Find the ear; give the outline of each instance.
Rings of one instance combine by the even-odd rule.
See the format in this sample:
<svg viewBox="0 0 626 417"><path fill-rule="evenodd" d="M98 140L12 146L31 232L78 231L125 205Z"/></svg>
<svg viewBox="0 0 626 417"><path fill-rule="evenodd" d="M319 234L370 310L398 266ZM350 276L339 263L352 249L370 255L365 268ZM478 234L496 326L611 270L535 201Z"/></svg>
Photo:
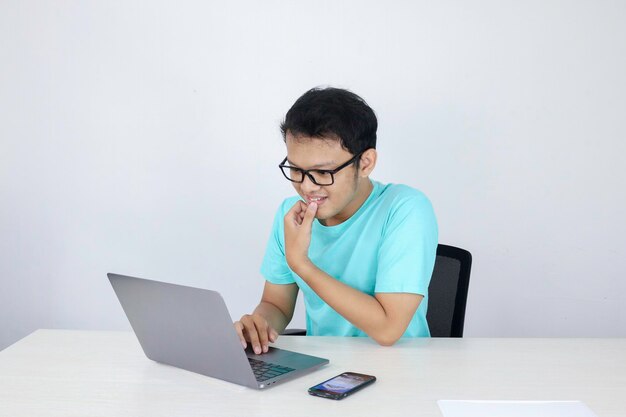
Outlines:
<svg viewBox="0 0 626 417"><path fill-rule="evenodd" d="M361 156L359 166L359 171L358 175L361 177L368 177L375 167L377 159L377 152L375 148L370 148L364 152Z"/></svg>

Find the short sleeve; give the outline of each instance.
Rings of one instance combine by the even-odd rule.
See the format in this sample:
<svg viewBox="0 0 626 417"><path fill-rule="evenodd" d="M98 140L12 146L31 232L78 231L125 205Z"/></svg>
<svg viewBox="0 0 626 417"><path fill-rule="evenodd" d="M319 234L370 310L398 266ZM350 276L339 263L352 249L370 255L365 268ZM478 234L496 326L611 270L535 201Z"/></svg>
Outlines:
<svg viewBox="0 0 626 417"><path fill-rule="evenodd" d="M277 210L263 260L261 266L260 271L266 280L274 284L290 284L295 282L290 269L287 264L285 255L284 244L284 223L285 207L289 200L286 200Z"/></svg>
<svg viewBox="0 0 626 417"><path fill-rule="evenodd" d="M425 195L418 192L403 196L392 206L384 229L381 243L378 254L378 263L375 290L376 293L413 293L423 295L427 295L429 285L434 266L438 241L438 228L432 205Z"/></svg>

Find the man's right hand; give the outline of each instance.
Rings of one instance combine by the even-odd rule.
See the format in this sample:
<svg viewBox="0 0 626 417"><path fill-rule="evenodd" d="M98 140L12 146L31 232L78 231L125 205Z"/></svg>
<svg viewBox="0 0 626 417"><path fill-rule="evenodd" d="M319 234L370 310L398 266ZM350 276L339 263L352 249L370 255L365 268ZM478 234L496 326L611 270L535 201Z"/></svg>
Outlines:
<svg viewBox="0 0 626 417"><path fill-rule="evenodd" d="M240 320L235 322L234 326L240 339L244 350L247 346L247 343L250 343L255 354L267 353L269 349L269 342L275 342L278 337L278 333L272 328L264 317L259 314L253 313L252 315L248 314L242 316Z"/></svg>

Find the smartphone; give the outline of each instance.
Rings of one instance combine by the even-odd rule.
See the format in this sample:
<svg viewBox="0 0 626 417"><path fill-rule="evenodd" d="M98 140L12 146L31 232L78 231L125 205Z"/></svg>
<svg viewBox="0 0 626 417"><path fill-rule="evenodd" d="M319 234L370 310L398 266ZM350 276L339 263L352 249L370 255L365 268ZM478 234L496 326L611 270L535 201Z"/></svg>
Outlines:
<svg viewBox="0 0 626 417"><path fill-rule="evenodd" d="M318 396L336 400L340 400L369 385L376 381L376 377L369 375L351 372L345 372L330 379L308 389L310 395Z"/></svg>

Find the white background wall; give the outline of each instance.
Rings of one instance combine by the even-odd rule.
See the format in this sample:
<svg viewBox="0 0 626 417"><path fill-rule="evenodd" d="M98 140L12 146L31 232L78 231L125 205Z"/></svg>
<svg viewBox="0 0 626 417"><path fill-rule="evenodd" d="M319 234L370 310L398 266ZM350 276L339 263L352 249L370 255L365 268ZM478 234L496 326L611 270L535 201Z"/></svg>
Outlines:
<svg viewBox="0 0 626 417"><path fill-rule="evenodd" d="M466 320L466 336L626 336L625 280L626 134L626 4L618 1L292 1L173 2L15 1L0 1L0 349L38 328L124 329L130 328L105 275L110 271L216 289L222 292L234 318L253 309L264 283L258 271L275 208L292 191L275 166L286 153L277 127L289 107L307 88L327 84L351 89L366 99L379 115L379 164L373 177L381 181L406 183L424 191L434 203L440 226L440 241L470 249L474 260ZM293 325L304 326L302 309Z"/></svg>

